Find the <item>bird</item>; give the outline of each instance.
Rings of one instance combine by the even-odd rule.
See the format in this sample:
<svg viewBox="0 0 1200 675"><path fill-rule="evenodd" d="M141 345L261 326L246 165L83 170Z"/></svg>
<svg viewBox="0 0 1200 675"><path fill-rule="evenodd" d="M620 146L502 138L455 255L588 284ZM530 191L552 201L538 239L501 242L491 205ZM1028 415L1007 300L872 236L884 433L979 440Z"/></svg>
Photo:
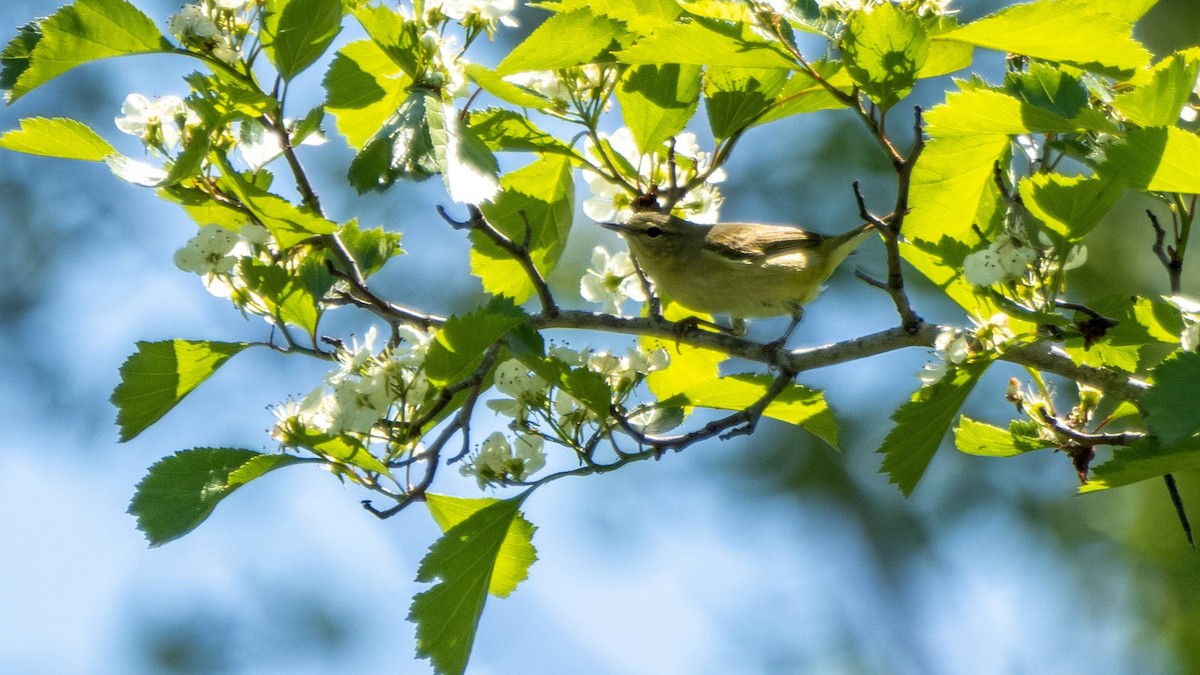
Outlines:
<svg viewBox="0 0 1200 675"><path fill-rule="evenodd" d="M833 272L877 227L870 221L842 234L829 236L791 226L728 222L709 225L694 223L670 214L646 211L633 214L625 223L605 222L598 224L623 236L640 269L653 283L657 293L693 312L730 316L732 325L728 331L735 335L745 334L745 319L790 315L792 320L784 335L774 342L784 343L799 322L805 305L816 298Z"/></svg>

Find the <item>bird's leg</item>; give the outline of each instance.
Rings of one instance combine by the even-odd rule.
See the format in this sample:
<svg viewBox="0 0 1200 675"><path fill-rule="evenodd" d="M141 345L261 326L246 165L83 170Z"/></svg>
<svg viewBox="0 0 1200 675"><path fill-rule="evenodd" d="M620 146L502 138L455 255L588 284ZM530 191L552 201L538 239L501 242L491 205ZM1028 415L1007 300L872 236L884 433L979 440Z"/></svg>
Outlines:
<svg viewBox="0 0 1200 675"><path fill-rule="evenodd" d="M792 304L790 308L791 312L791 320L785 332L778 338L766 344L767 348L772 351L782 348L790 337L792 333L801 321L803 314L803 308L798 304Z"/></svg>
<svg viewBox="0 0 1200 675"><path fill-rule="evenodd" d="M702 327L710 329L716 332L723 333L735 336L745 335L745 321L734 317L732 327L728 327L694 316L689 316L676 322L674 327L676 352L679 352L680 341L683 336Z"/></svg>

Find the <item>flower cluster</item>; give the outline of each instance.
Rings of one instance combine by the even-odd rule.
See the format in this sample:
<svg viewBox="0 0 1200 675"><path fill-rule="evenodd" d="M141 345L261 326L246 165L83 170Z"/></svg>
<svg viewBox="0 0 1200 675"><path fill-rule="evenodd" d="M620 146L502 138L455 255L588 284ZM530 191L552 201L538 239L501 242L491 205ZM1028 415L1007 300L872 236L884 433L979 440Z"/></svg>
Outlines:
<svg viewBox="0 0 1200 675"><path fill-rule="evenodd" d="M555 71L531 71L505 76L505 80L531 91L549 100L551 110L562 114L567 108L574 99L585 104L594 100L603 92L615 74L615 69L599 64L587 64Z"/></svg>
<svg viewBox="0 0 1200 675"><path fill-rule="evenodd" d="M249 29L249 23L240 15L247 5L249 0L203 0L194 4L184 5L177 14L170 16L168 24L169 31L178 38L184 47L197 52L210 55L226 63L233 63L241 59L241 45Z"/></svg>
<svg viewBox="0 0 1200 675"><path fill-rule="evenodd" d="M122 132L135 136L152 152L166 156L179 147L186 134L199 125L201 121L194 111L190 109L182 99L176 96L165 96L152 100L141 94L131 93L125 99L121 108L122 116L115 118L115 124Z"/></svg>
<svg viewBox="0 0 1200 675"><path fill-rule="evenodd" d="M647 299L640 279L628 251L622 251L612 256L602 247L598 246L593 249L590 267L581 279L580 288L581 295L586 301L604 304L604 311L610 314L620 314L621 306L626 299L632 299L638 302L643 302Z"/></svg>
<svg viewBox="0 0 1200 675"><path fill-rule="evenodd" d="M985 248L967 255L963 263L964 278L968 283L978 286L987 286L1021 280L1031 271L1037 277L1043 277L1053 272L1074 269L1086 262L1087 250L1085 245L1076 245L1069 249L1062 261L1054 251L1052 242L1041 232L1038 239L1044 248L1034 248L1011 234L1003 233Z"/></svg>
<svg viewBox="0 0 1200 675"><path fill-rule="evenodd" d="M275 251L273 240L269 231L263 226L253 223L246 223L236 232L220 225L211 224L201 227L198 233L174 254L174 262L181 270L201 276L206 288L216 296L230 298L242 309L261 314L266 312L261 302L257 302L237 273L237 265L242 258L269 261Z"/></svg>
<svg viewBox="0 0 1200 675"><path fill-rule="evenodd" d="M475 477L481 485L525 480L544 465L543 445L546 440L571 448L580 453L585 452L587 430L598 432L599 415L565 389L542 378L515 358L498 364L494 376L495 388L502 396L486 401L487 408L511 420L510 426L516 434L515 451L501 434L492 434L460 470L463 475ZM670 357L665 349L646 350L631 348L624 357L604 351L581 352L559 345L550 349L550 357L574 370L582 369L600 375L612 393L611 404L620 406L649 373L667 368ZM638 410L639 423L647 424L654 418L656 410Z"/></svg>
<svg viewBox="0 0 1200 675"><path fill-rule="evenodd" d="M490 36L494 34L499 24L509 27L517 27L517 22L510 16L516 10L516 0L427 0L425 4L426 19L435 25L440 17L453 19L469 30L473 29L484 30Z"/></svg>
<svg viewBox="0 0 1200 675"><path fill-rule="evenodd" d="M623 127L608 137L601 135L604 147L603 151L588 139L585 152L596 159L602 167L610 164L606 159L607 152L614 153L617 157L608 156L614 164L632 166L638 175L625 177L643 192L654 186L666 186L672 184L670 172L675 170L674 184L683 185L697 176L708 172L712 159L711 154L701 151L694 134L686 131L675 137L673 154L668 143L648 155L639 153L629 128ZM584 176L593 195L583 203L584 214L596 221L624 221L633 214L632 206L635 195L600 173L584 169ZM697 223L713 223L717 221L719 208L723 199L716 185L724 180L726 174L718 167L708 175L704 183L692 190L672 208L672 213Z"/></svg>
<svg viewBox="0 0 1200 675"><path fill-rule="evenodd" d="M271 434L274 438L289 447L301 445L309 434L356 434L366 441L375 438L373 431L382 420L410 421L417 416L429 393L429 384L422 365L434 332L424 332L402 325L396 328L399 340L376 353L377 334L374 327L369 329L361 342L355 338L349 347L341 346L335 354L340 367L326 375L323 382L299 402L289 401L276 407L275 414L278 421Z"/></svg>
<svg viewBox="0 0 1200 675"><path fill-rule="evenodd" d="M934 357L938 360L931 364L926 364L918 374L923 386L930 386L940 381L944 376L955 368L969 361L977 354L996 352L1015 337L1008 325L1008 317L1003 314L996 314L986 321L972 320L975 327L973 331L964 331L956 329L948 329L941 332L935 339Z"/></svg>

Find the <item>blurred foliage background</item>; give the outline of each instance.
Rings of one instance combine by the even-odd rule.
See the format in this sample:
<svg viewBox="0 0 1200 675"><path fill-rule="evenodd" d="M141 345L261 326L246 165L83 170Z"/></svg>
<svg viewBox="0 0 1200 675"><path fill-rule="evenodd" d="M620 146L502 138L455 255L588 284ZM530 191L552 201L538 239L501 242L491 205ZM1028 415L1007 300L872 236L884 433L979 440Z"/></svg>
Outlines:
<svg viewBox="0 0 1200 675"><path fill-rule="evenodd" d="M470 673L821 673L1200 672L1200 570L1160 481L1079 498L1069 459L1046 451L1003 461L963 456L944 446L914 497L906 501L878 472L876 448L890 426L887 416L919 384L913 375L929 355L911 350L803 376L802 382L825 389L843 427L840 455L796 430L765 422L753 437L711 444L601 478L557 483L527 503L541 560L513 598L488 604ZM161 549L147 550L124 509L146 466L173 449L203 445L269 448L267 405L311 387L321 369L268 354L241 357L137 442L118 447L108 395L135 340L174 337L261 338L266 328L243 320L170 263L193 228L182 213L111 177L104 168L4 153L0 165L0 348L6 356L0 398L7 430L0 456L0 672L117 672L429 672L412 657L412 626L404 620L418 562L436 531L418 511L381 523L358 509L359 493L311 470L283 472L230 499L198 531ZM869 138L851 116L820 112L751 132L729 165L723 218L797 223L835 233L857 218L849 183L862 179L869 201L885 212L895 189ZM467 270L465 240L435 217L440 185L401 186L386 194L357 198L342 179L350 152L336 139L305 157L334 216L405 229L406 255L382 279L387 291L446 314L476 304L479 288ZM0 130L36 115L77 117L121 143L112 122L126 93L180 94L187 62L134 58L81 68L0 113ZM1085 301L1119 292L1166 293L1166 277L1150 251L1153 235L1138 203L1129 199L1091 236L1091 265L1071 279L1074 292ZM887 327L896 320L887 296L853 279L853 267L882 271L883 249L873 242L839 272L792 339L795 345L836 341ZM1161 0L1139 27L1140 38L1158 54L1200 43L1200 7L1195 0ZM621 246L579 216L563 265L551 279L558 296L578 300L577 283L593 245ZM966 413L994 423L1007 418L1003 384L1021 371L996 368L976 391ZM0 8L5 33L57 6L50 0L7 0ZM928 320L961 322L958 310L922 287L914 273L915 304ZM1200 479L1190 473L1176 477L1194 520L1200 522ZM540 21L539 11L522 7L518 32L499 36L493 57ZM911 102L931 108L949 85L940 81L919 86ZM141 0L139 6L164 22L179 0ZM969 21L1006 3L967 1L960 12ZM310 100L320 98L318 68L302 78ZM758 321L751 334L770 339L782 326ZM978 63L993 80L1003 65L998 57ZM1200 296L1195 260L1184 291ZM1136 279L1137 289L1111 289L1112 278ZM472 482L449 487L473 496Z"/></svg>

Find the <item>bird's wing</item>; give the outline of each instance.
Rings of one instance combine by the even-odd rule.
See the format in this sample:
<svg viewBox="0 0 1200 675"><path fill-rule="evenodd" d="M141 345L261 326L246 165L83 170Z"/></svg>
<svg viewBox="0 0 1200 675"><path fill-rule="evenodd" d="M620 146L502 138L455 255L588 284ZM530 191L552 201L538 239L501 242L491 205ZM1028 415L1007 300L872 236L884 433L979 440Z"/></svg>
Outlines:
<svg viewBox="0 0 1200 675"><path fill-rule="evenodd" d="M785 254L818 246L826 237L822 235L791 227L781 226L766 227L762 226L753 227L743 223L722 223L714 226L705 239L704 247L730 259L741 260L751 260Z"/></svg>

